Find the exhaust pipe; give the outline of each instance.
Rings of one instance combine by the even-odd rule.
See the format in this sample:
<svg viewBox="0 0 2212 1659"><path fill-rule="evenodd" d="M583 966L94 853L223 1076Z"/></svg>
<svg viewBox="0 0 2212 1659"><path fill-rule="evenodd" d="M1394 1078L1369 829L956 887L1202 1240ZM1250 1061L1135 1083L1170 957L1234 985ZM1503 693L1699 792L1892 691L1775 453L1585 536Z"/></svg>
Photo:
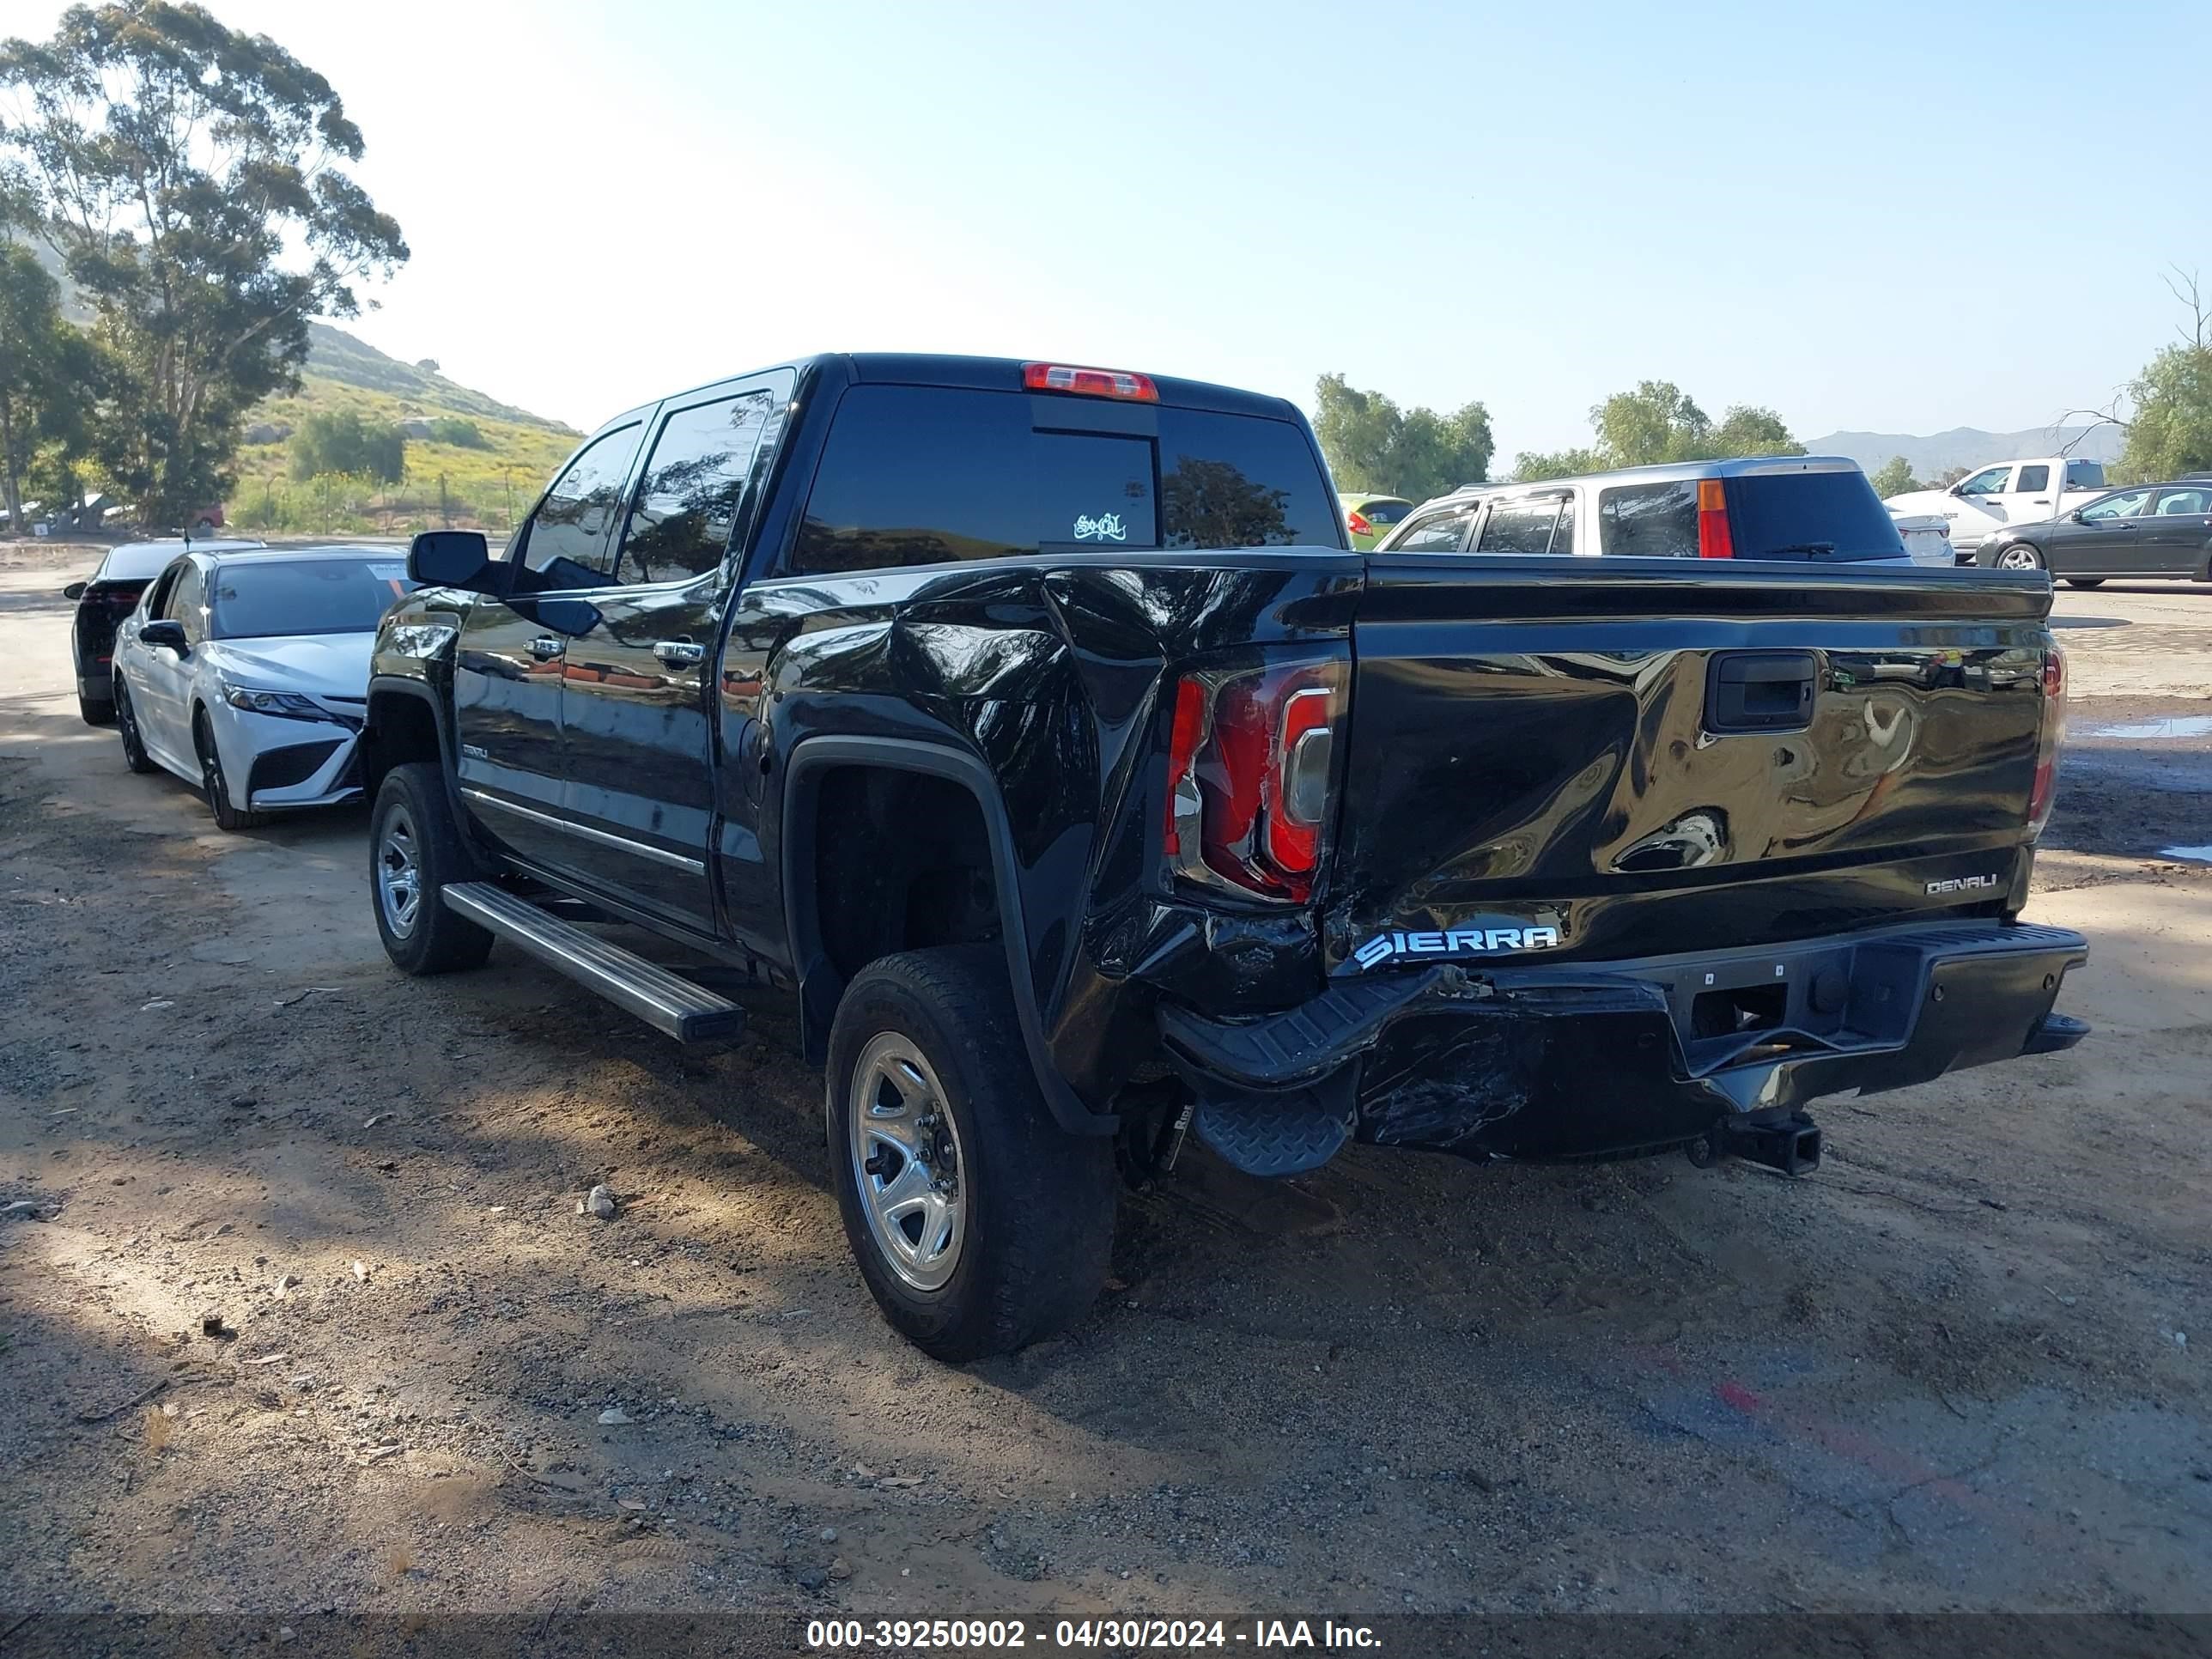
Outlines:
<svg viewBox="0 0 2212 1659"><path fill-rule="evenodd" d="M1690 1160L1699 1167L1708 1167L1723 1156L1737 1158L1793 1178L1808 1175L1820 1165L1822 1132L1802 1110L1784 1120L1765 1123L1727 1121L1689 1147Z"/></svg>

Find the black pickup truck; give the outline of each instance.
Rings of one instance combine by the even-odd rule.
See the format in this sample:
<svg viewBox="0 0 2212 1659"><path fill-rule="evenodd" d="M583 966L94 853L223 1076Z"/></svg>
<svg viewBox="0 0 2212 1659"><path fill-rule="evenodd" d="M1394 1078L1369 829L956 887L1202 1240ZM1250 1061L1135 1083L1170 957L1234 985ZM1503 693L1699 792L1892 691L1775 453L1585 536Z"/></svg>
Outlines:
<svg viewBox="0 0 2212 1659"><path fill-rule="evenodd" d="M1792 463L1719 467L1692 487L1705 558L1350 550L1311 431L1284 401L1196 383L1039 362L831 355L701 387L617 416L580 447L498 556L472 532L418 537L410 593L382 622L362 741L376 920L392 960L413 975L480 965L497 937L586 984L679 1042L726 1041L751 982L793 993L804 1052L827 1069L826 1125L838 1198L866 1280L897 1328L951 1359L1012 1348L1079 1316L1104 1277L1119 1185L1170 1167L1188 1133L1249 1172L1310 1170L1352 1139L1493 1158L1568 1159L1686 1149L1802 1173L1820 1154L1806 1102L2071 1045L2087 1028L2051 1010L2081 938L2019 921L2051 789L2063 696L2042 573L1920 570L1901 556L1826 560L1837 540L1776 507ZM1632 483L1600 515L1667 495ZM1832 462L1810 503L1843 501Z"/></svg>

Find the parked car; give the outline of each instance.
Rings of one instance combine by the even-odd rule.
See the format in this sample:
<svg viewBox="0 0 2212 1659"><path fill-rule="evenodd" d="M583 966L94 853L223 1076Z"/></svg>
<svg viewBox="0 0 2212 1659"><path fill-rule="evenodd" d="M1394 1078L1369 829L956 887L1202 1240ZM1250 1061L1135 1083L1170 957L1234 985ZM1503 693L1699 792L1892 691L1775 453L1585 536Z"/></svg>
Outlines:
<svg viewBox="0 0 2212 1659"><path fill-rule="evenodd" d="M1936 514L1912 514L1894 518L1894 523L1908 556L1915 563L1937 568L1954 568L1961 562L1951 544L1948 521Z"/></svg>
<svg viewBox="0 0 2212 1659"><path fill-rule="evenodd" d="M1896 516L1936 514L1949 522L1954 549L1973 553L1989 537L2009 526L2049 521L2092 501L2107 487L2101 463L2078 458L2053 456L2003 463L1983 468L1946 489L1912 491L1887 499L1885 504Z"/></svg>
<svg viewBox="0 0 2212 1659"><path fill-rule="evenodd" d="M1806 559L1844 562L1907 558L1900 534L1856 463L1844 458L1788 457L1666 464L1520 484L1473 484L1422 505L1379 544L1385 552L1462 552L1515 556L1598 556L1697 558Z"/></svg>
<svg viewBox="0 0 2212 1659"><path fill-rule="evenodd" d="M68 584L62 594L76 604L72 626L72 652L81 715L87 724L108 725L114 718L112 653L117 625L134 611L146 586L185 549L181 541L167 540L123 544L109 550L89 579ZM236 541L199 544L204 550L217 553L261 547L258 542Z"/></svg>
<svg viewBox="0 0 2212 1659"><path fill-rule="evenodd" d="M1339 501L1343 509L1348 537L1355 549L1371 548L1413 509L1413 503L1401 497L1356 492L1339 494Z"/></svg>
<svg viewBox="0 0 2212 1659"><path fill-rule="evenodd" d="M2078 587L2093 588L2114 577L2212 580L2212 481L2134 485L2112 491L2051 522L2009 527L1986 541L1975 556L1976 562L2000 568L2044 569Z"/></svg>
<svg viewBox="0 0 2212 1659"><path fill-rule="evenodd" d="M975 359L834 355L734 377L628 411L586 440L496 557L475 532L427 532L409 554L416 591L380 627L361 757L373 806L367 899L390 960L415 975L478 967L498 941L573 977L678 1041L726 1041L743 1026L726 978L756 976L793 997L802 1050L823 1066L830 1176L863 1278L894 1327L951 1360L1016 1347L1083 1314L1106 1273L1119 1169L1140 1180L1172 1168L1188 1134L1248 1173L1296 1175L1355 1139L1490 1158L1571 1158L1685 1148L1803 1174L1820 1151L1807 1102L2072 1045L2087 1028L2052 1010L2081 936L2019 921L2054 779L2063 684L2043 575L1914 569L1863 475L1847 462L1728 463L1495 492L1463 514L1462 541L1510 526L1512 552L1352 550L1305 420L1279 398L1128 372ZM1612 557L1550 557L1569 504ZM572 920L574 903L646 930L643 953Z"/></svg>
<svg viewBox="0 0 2212 1659"><path fill-rule="evenodd" d="M348 546L305 550L216 550L200 547L170 561L119 629L113 659L113 703L126 763L137 773L162 767L202 788L218 827L229 831L253 827L272 811L333 805L359 796L356 746L363 723L371 644L384 610L410 589L404 561L391 550Z"/></svg>

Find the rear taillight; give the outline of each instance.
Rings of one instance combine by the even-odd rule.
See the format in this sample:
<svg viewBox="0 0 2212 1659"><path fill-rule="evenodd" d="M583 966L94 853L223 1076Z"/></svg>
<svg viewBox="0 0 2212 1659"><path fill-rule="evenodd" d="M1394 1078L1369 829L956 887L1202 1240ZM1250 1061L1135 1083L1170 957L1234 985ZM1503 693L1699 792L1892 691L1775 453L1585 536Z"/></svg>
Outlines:
<svg viewBox="0 0 2212 1659"><path fill-rule="evenodd" d="M2042 704L2037 753L2027 813L2027 839L2032 842L2038 838L2049 819L2055 799L2056 771L2065 729L2064 653L2055 644L2044 653L2041 678Z"/></svg>
<svg viewBox="0 0 2212 1659"><path fill-rule="evenodd" d="M1132 372L1030 362L1024 365L1024 384L1030 391L1055 392L1146 402L1158 402L1158 396L1154 382L1147 376Z"/></svg>
<svg viewBox="0 0 2212 1659"><path fill-rule="evenodd" d="M1370 533L1373 527L1370 520L1355 509L1347 513L1347 526L1352 534L1364 535Z"/></svg>
<svg viewBox="0 0 2212 1659"><path fill-rule="evenodd" d="M1344 708L1343 665L1334 660L1288 666L1190 672L1178 682L1170 725L1164 845L1173 874L1194 884L1281 901L1303 903L1311 894L1331 805L1336 734Z"/></svg>
<svg viewBox="0 0 2212 1659"><path fill-rule="evenodd" d="M1732 533L1729 520L1724 486L1722 480L1710 479L1698 483L1698 555L1701 559L1729 559L1733 557Z"/></svg>

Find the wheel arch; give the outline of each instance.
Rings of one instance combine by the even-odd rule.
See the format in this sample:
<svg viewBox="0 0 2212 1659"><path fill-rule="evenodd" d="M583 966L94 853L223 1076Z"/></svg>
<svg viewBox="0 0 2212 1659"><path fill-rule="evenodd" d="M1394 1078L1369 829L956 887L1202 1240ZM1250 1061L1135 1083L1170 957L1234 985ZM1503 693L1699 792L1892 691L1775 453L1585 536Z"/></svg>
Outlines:
<svg viewBox="0 0 2212 1659"><path fill-rule="evenodd" d="M813 868L822 787L830 773L854 767L917 775L951 783L972 798L984 829L1007 971L1025 1050L1044 1098L1060 1127L1074 1134L1106 1134L1115 1131L1117 1115L1091 1111L1053 1066L1030 969L1018 860L995 776L981 757L949 745L908 738L827 734L804 739L790 750L782 791L779 860L786 927L799 991L801 1041L810 1060L826 1058L829 1031L847 981L826 949L822 910Z"/></svg>
<svg viewBox="0 0 2212 1659"><path fill-rule="evenodd" d="M394 767L414 761L437 762L452 791L453 757L446 711L431 687L423 682L390 676L373 677L368 687L364 724L357 745L363 794L373 804L383 779Z"/></svg>

